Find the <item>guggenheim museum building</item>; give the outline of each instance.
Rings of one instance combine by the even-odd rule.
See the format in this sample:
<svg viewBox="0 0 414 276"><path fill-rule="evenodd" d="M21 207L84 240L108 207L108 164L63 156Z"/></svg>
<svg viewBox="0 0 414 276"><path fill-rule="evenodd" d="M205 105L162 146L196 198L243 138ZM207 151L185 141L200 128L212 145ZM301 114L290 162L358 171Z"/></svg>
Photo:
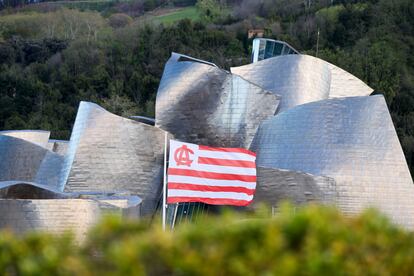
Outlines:
<svg viewBox="0 0 414 276"><path fill-rule="evenodd" d="M376 207L394 222L409 229L414 229L414 184L383 95L372 95L373 89L351 74L332 64L309 55L303 55L284 42L266 39L256 39L253 45L253 63L225 71L212 63L176 53L167 61L157 94L155 119L137 116L125 118L112 114L94 103L81 101L69 141L51 140L49 130L12 130L0 132L0 228L10 228L20 234L30 230L44 230L58 233L71 228L80 239L92 225L105 213L115 213L125 217L154 217L161 209L163 171L164 135L182 141L212 146L247 148L257 153L257 188L252 208L263 201L276 210L280 201L289 200L298 205L313 202L335 205L346 214L356 214L369 207ZM170 225L189 220L203 212L216 212L218 207L195 203L182 203L168 207L168 218Z"/></svg>

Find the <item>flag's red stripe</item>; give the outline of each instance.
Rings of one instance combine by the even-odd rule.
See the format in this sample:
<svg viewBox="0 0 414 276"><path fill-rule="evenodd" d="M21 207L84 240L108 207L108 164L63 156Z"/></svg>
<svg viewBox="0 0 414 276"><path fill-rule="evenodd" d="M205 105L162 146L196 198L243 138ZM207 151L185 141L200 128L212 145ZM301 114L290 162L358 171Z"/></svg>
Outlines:
<svg viewBox="0 0 414 276"><path fill-rule="evenodd" d="M254 156L256 156L256 153L253 152L246 149L240 148L220 148L204 146L203 145L199 145L199 150L210 151L215 151L228 152L243 153L248 154Z"/></svg>
<svg viewBox="0 0 414 276"><path fill-rule="evenodd" d="M171 175L189 176L194 177L206 178L210 179L229 180L235 180L247 182L256 182L256 176L254 175L227 174L213 172L199 171L183 169L173 168L169 168L168 170L168 174Z"/></svg>
<svg viewBox="0 0 414 276"><path fill-rule="evenodd" d="M167 203L170 204L184 202L200 202L212 205L226 205L241 206L245 206L249 205L252 201L241 200L227 199L214 199L210 198L192 197L168 197L167 199Z"/></svg>
<svg viewBox="0 0 414 276"><path fill-rule="evenodd" d="M197 191L218 192L229 192L244 193L248 195L253 195L255 191L254 189L250 189L243 187L225 186L221 186L199 185L195 184L179 183L168 183L168 189L188 190Z"/></svg>
<svg viewBox="0 0 414 276"><path fill-rule="evenodd" d="M203 157L199 157L198 159L198 163L201 164L215 165L224 166L240 167L249 168L256 168L256 166L255 162L251 161L235 160L224 159L214 158Z"/></svg>

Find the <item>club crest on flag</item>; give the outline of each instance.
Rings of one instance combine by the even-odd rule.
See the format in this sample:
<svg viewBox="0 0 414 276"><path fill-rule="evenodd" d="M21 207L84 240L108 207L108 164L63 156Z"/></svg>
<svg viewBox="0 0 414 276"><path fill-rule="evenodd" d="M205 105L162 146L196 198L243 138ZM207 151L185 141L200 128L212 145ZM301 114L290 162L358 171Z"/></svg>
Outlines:
<svg viewBox="0 0 414 276"><path fill-rule="evenodd" d="M200 202L217 205L226 205L245 206L251 203L256 187L256 154L246 149L238 148L216 148L171 140L170 143L170 159L168 172L167 191L168 189L167 203L190 202Z"/></svg>
<svg viewBox="0 0 414 276"><path fill-rule="evenodd" d="M193 160L190 159L190 155L194 155L194 151L193 151L186 146L188 145L182 145L181 147L175 150L174 157L177 166L179 166L181 165L190 167Z"/></svg>

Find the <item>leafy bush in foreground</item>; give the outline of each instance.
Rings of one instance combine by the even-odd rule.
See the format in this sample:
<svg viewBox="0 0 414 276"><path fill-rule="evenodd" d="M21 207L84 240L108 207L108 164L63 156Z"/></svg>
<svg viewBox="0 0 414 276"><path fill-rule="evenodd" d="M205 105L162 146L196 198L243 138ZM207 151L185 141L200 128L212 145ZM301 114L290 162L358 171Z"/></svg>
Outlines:
<svg viewBox="0 0 414 276"><path fill-rule="evenodd" d="M36 234L20 238L3 233L0 239L0 269L7 274L64 275L76 274L109 275L410 275L414 274L414 235L393 225L375 211L370 210L355 218L348 218L331 208L311 206L298 210L286 206L276 218L269 219L267 214L256 213L252 215L226 214L219 217L203 218L193 224L180 225L174 232L162 232L160 225L149 226L142 222L127 222L114 218L108 218L93 230L85 243L78 247L70 238Z"/></svg>

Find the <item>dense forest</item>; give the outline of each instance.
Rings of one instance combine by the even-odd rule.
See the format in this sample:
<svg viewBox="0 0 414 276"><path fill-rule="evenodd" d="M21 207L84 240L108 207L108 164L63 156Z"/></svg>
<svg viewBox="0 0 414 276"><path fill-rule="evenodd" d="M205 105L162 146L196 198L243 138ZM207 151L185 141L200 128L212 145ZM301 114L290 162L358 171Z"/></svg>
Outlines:
<svg viewBox="0 0 414 276"><path fill-rule="evenodd" d="M120 115L141 115L154 116L154 100L164 65L172 51L186 54L213 62L224 68L245 64L250 62L251 40L247 36L248 30L254 28L264 29L266 37L284 40L303 53L315 55L341 67L359 77L380 93L385 95L410 168L414 173L414 54L414 6L412 0L342 0L204 0L194 1L132 0L127 2L117 1L104 8L93 11L43 3L30 5L15 5L13 1L0 0L3 9L0 13L0 129L47 129L52 131L53 138L68 139L75 116L79 100L93 101ZM159 9L196 4L197 16L168 23L145 19L147 14Z"/></svg>

